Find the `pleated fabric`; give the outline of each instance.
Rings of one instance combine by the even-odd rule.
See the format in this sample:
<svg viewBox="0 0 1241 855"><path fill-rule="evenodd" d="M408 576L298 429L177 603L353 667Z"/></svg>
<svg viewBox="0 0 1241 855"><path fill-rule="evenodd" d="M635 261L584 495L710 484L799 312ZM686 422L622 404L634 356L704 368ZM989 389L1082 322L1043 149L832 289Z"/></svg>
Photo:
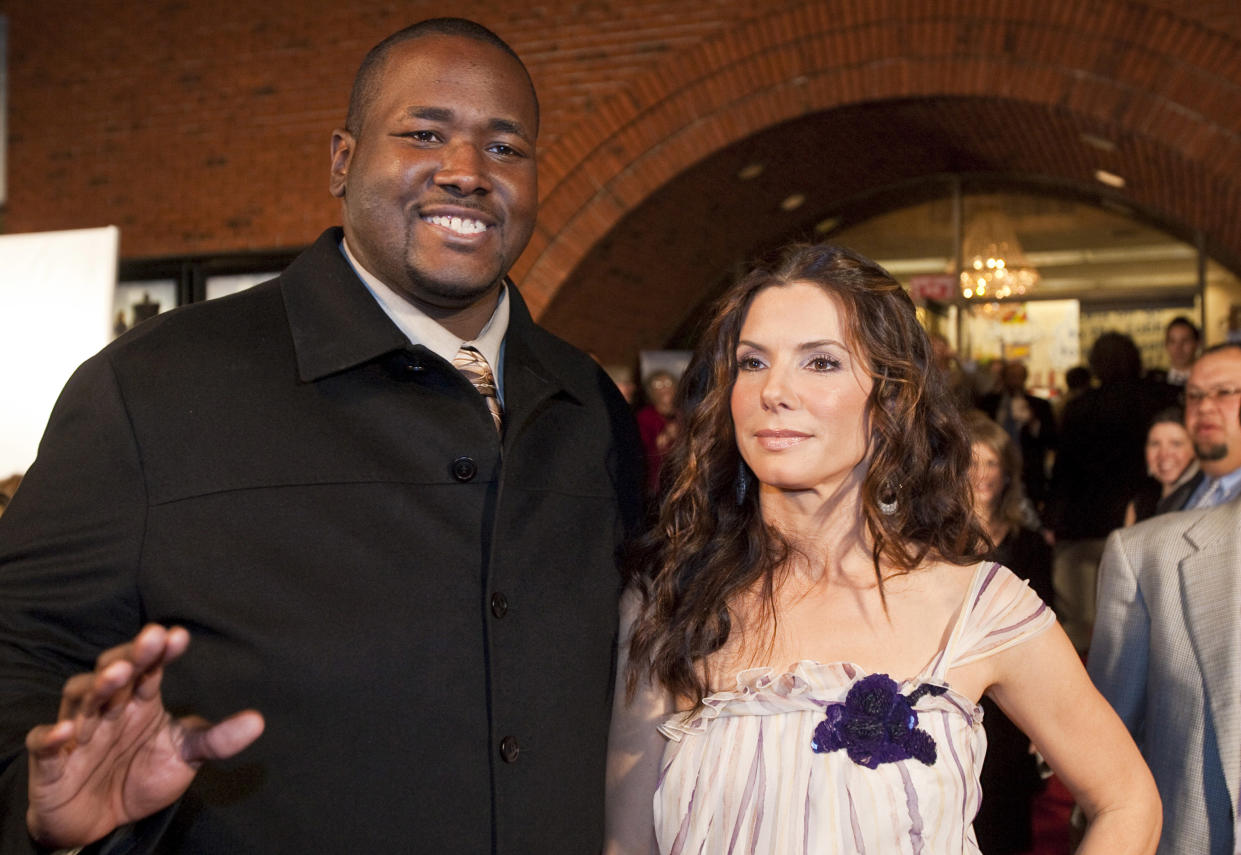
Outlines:
<svg viewBox="0 0 1241 855"><path fill-rule="evenodd" d="M739 673L735 689L710 696L696 712L670 717L659 728L668 738L654 800L656 834L660 852L669 855L747 853L782 855L838 853L937 855L979 852L971 825L982 799L978 779L986 748L981 707L954 691L945 681L948 671L1021 643L1054 623L1054 614L1021 579L1000 565L988 561L978 566L948 642L917 677L899 683L903 696L924 684L945 688L941 694L922 694L914 705L918 727L931 735L937 748L931 766L912 758L868 768L852 761L844 750L816 754L810 744L828 706L845 700L848 690L868 673L853 663L798 662L788 673L760 667Z"/></svg>

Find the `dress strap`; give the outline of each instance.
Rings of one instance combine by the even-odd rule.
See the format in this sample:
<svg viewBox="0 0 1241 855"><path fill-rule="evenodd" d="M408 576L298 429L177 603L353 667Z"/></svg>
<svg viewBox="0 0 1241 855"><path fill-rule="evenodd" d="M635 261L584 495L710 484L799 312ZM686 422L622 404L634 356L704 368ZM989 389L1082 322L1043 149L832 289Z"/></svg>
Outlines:
<svg viewBox="0 0 1241 855"><path fill-rule="evenodd" d="M999 567L995 562L983 561L976 566L968 589L957 611L957 616L948 640L928 669L931 680L941 683L945 681L947 673L955 662L960 644L968 623L968 617L977 603L982 592Z"/></svg>

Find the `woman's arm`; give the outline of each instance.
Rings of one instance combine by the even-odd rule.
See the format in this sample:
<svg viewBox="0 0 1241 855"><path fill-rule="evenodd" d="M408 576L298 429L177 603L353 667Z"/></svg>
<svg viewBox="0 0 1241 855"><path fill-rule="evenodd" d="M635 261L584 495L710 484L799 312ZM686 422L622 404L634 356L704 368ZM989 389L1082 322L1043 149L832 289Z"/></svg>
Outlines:
<svg viewBox="0 0 1241 855"><path fill-rule="evenodd" d="M1091 682L1076 652L1059 626L1055 624L1028 641L995 655L991 661L994 681L988 691L1007 715L1026 733L1075 798L1087 817L1088 827L1078 855L1102 855L1121 852L1137 855L1156 852L1161 826L1161 805L1153 778L1124 724Z"/></svg>
<svg viewBox="0 0 1241 855"><path fill-rule="evenodd" d="M648 855L657 851L654 836L653 797L665 740L656 726L675 710L670 695L651 685L648 680L641 680L632 701L626 697L629 640L641 605L638 593L630 588L622 597L616 687L609 738L606 783L605 855Z"/></svg>

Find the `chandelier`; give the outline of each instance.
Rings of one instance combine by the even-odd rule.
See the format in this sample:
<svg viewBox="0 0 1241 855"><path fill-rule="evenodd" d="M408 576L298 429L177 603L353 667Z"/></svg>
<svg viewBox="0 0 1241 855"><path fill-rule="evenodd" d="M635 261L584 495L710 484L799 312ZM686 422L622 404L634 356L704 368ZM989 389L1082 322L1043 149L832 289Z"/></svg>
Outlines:
<svg viewBox="0 0 1241 855"><path fill-rule="evenodd" d="M963 266L960 276L962 295L968 300L998 301L1011 297L1022 297L1035 288L1040 278L1037 270L1029 264L1017 238L1016 231L1008 217L997 207L989 207L978 211L972 218L964 236L962 247Z"/></svg>

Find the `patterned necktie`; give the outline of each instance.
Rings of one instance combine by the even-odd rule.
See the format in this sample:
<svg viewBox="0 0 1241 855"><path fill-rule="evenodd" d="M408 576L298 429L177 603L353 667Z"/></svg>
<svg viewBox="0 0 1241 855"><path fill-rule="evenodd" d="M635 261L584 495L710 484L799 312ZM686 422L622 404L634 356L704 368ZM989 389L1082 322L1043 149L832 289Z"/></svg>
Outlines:
<svg viewBox="0 0 1241 855"><path fill-rule="evenodd" d="M1203 495L1202 499L1197 503L1196 507L1201 508L1209 508L1222 504L1226 496L1224 486L1222 479L1217 479L1210 486Z"/></svg>
<svg viewBox="0 0 1241 855"><path fill-rule="evenodd" d="M498 399L494 375L486 360L478 350L469 346L462 346L453 360L453 364L474 386L483 397L490 413L497 431L502 431L502 409Z"/></svg>

